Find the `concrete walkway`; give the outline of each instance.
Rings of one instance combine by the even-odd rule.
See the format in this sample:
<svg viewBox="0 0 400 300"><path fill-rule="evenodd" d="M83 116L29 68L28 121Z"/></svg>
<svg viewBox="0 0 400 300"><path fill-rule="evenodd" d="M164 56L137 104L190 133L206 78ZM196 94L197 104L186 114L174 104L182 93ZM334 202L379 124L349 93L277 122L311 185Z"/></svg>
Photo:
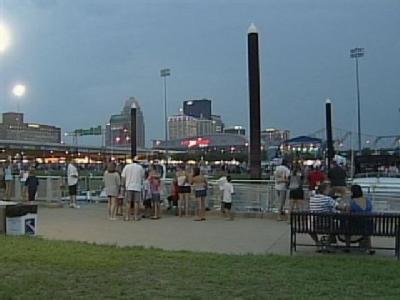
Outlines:
<svg viewBox="0 0 400 300"><path fill-rule="evenodd" d="M192 217L185 217L181 218L165 214L160 220L143 219L137 222L111 221L106 219L106 204L83 205L80 209L39 207L38 226L39 235L49 239L83 241L104 244L112 244L120 246L137 246L152 247L170 250L181 250L235 254L263 254L268 253L289 255L289 235L290 229L287 222L278 222L270 217L260 218L237 218L233 221L226 221L216 214L210 214L205 222L194 222ZM315 255L315 247L299 247L297 255L310 254ZM382 245L391 246L395 243L393 239L379 239L378 243ZM298 236L298 241L311 242L309 236ZM394 256L393 251L379 251L379 255Z"/></svg>

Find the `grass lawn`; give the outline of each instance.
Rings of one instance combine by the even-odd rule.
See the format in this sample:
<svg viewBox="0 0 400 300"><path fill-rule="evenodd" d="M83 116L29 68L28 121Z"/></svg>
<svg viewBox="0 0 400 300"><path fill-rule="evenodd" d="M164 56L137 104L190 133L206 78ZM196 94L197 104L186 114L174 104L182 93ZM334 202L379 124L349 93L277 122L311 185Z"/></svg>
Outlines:
<svg viewBox="0 0 400 300"><path fill-rule="evenodd" d="M352 298L399 299L400 291L400 264L392 259L372 257L340 256L293 257L265 255L249 255L245 256L175 252L153 249L131 248L120 248L87 244L75 242L48 241L37 238L13 237L0 236L0 299L16 298L21 299L154 299L168 298L189 299L326 299L347 299Z"/></svg>

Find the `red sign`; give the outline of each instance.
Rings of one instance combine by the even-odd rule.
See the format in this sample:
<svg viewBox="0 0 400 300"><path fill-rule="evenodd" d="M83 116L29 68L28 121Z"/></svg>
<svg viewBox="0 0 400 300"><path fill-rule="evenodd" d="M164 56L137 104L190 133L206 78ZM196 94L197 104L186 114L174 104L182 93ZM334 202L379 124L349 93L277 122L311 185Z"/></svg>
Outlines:
<svg viewBox="0 0 400 300"><path fill-rule="evenodd" d="M211 143L212 142L208 139L202 138L196 138L198 139L184 140L181 143L181 145L188 147L186 148L201 147L208 147Z"/></svg>

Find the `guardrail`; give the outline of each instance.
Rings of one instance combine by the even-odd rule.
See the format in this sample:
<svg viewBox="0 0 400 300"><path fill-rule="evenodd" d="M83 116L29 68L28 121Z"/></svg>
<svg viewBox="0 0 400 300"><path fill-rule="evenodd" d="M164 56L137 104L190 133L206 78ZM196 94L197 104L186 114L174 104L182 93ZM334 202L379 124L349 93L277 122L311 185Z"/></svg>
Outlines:
<svg viewBox="0 0 400 300"><path fill-rule="evenodd" d="M273 180L231 180L234 185L235 193L232 198L234 208L237 213L257 213L276 212L278 206ZM381 211L400 212L400 186L396 187L393 194L393 186L387 188L380 186L362 186L367 197L370 197L374 205L374 210ZM37 200L45 201L49 202L54 201L68 200L68 190L65 177L57 176L38 176L39 184ZM103 180L102 176L90 176L79 178L78 187L79 194L77 199L89 202L101 202L108 200L104 197L100 196L103 189ZM208 207L212 209L220 209L222 194L216 181L212 179L209 183L207 199ZM15 177L12 183L12 191L11 200L19 201L22 197L22 191L23 187L20 181L19 177ZM164 186L163 198L166 198L171 192L172 179L165 179ZM306 198L309 190L305 188ZM192 195L193 202L194 204L194 196Z"/></svg>

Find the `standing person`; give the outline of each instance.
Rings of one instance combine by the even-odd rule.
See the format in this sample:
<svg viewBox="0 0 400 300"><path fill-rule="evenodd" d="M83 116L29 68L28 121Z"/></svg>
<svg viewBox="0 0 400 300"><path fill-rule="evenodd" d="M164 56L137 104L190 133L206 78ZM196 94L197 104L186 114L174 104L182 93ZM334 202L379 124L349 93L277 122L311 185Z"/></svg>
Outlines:
<svg viewBox="0 0 400 300"><path fill-rule="evenodd" d="M168 203L168 209L169 211L172 207L176 207L178 206L179 196L179 187L176 180L174 179L171 186L171 192L169 196L167 197ZM175 212L176 216L177 214L177 209Z"/></svg>
<svg viewBox="0 0 400 300"><path fill-rule="evenodd" d="M304 208L304 201L303 180L303 176L301 170L299 166L295 166L291 173L289 180L289 215L294 209L299 210L300 210Z"/></svg>
<svg viewBox="0 0 400 300"><path fill-rule="evenodd" d="M116 165L113 161L108 164L107 170L104 173L103 178L105 189L108 199L108 216L109 220L116 220L116 215L117 203L118 199L117 198L120 192L121 181L119 173L116 170Z"/></svg>
<svg viewBox="0 0 400 300"><path fill-rule="evenodd" d="M37 177L36 178L36 173L34 169L31 169L28 176L25 181L24 184L27 189L28 195L28 202L35 201L38 187L39 185L39 181Z"/></svg>
<svg viewBox="0 0 400 300"><path fill-rule="evenodd" d="M328 177L330 181L332 187L332 191L333 195L336 195L342 198L345 195L346 191L346 172L341 166L340 167L336 161L333 161L333 166L328 172Z"/></svg>
<svg viewBox="0 0 400 300"><path fill-rule="evenodd" d="M2 191L5 187L4 174L4 168L2 163L0 163L0 188Z"/></svg>
<svg viewBox="0 0 400 300"><path fill-rule="evenodd" d="M324 182L326 178L323 172L321 171L319 166L315 166L315 167L312 166L308 177L309 185L309 190L312 191L316 191L314 190L318 188L318 186Z"/></svg>
<svg viewBox="0 0 400 300"><path fill-rule="evenodd" d="M160 198L161 190L161 184L160 175L153 169L150 174L150 181L151 199L152 205L154 208L154 214L151 219L155 220L160 218L160 204L161 196Z"/></svg>
<svg viewBox="0 0 400 300"><path fill-rule="evenodd" d="M193 171L193 176L192 181L191 181L195 192L195 196L198 204L198 217L194 220L197 221L204 221L206 220L205 215L205 200L207 193L207 186L208 184L206 179L200 172L200 170L197 166Z"/></svg>
<svg viewBox="0 0 400 300"><path fill-rule="evenodd" d="M150 186L150 181L149 172L147 171L145 171L144 179L143 184L143 205L145 210L144 211L143 218L147 218L151 217L152 211L152 205L151 201L152 197Z"/></svg>
<svg viewBox="0 0 400 300"><path fill-rule="evenodd" d="M285 204L287 196L287 187L290 174L290 171L287 166L286 167L287 163L284 159L281 165L277 166L274 173L275 183L275 188L277 196L279 203L279 212L278 221L282 221L285 214L284 207L285 209Z"/></svg>
<svg viewBox="0 0 400 300"><path fill-rule="evenodd" d="M217 180L217 182L220 195L221 207L221 213L224 214L225 214L225 207L223 203L224 191L224 186L227 181L227 176L223 175Z"/></svg>
<svg viewBox="0 0 400 300"><path fill-rule="evenodd" d="M139 221L140 219L138 215L139 213L139 207L141 200L141 195L142 187L144 176L144 170L142 166L134 159L132 163L125 166L123 170L121 175L123 184L125 188L126 193L125 194L125 204L126 208L124 221L131 221L130 212L131 208L131 204L133 204L134 214L134 220Z"/></svg>
<svg viewBox="0 0 400 300"><path fill-rule="evenodd" d="M27 179L29 175L29 171L27 167L23 166L20 171L20 176L19 174L20 179L21 193L22 201L26 201L27 195L27 185L25 184Z"/></svg>
<svg viewBox="0 0 400 300"><path fill-rule="evenodd" d="M68 158L67 161L68 164L67 169L67 181L70 199L70 202L69 207L72 208L80 208L80 206L76 204L77 188L79 175L77 167L73 164L73 162L72 158Z"/></svg>
<svg viewBox="0 0 400 300"><path fill-rule="evenodd" d="M189 178L189 174L185 171L185 167L186 166L182 165L178 167L176 174L176 179L178 184L179 196L178 210L178 214L181 218L182 214L182 210L184 210L185 216L189 216L189 201L191 190L191 188Z"/></svg>
<svg viewBox="0 0 400 300"><path fill-rule="evenodd" d="M11 198L11 187L13 179L12 171L12 167L10 162L7 162L4 171L5 189L5 200L10 200Z"/></svg>
<svg viewBox="0 0 400 300"><path fill-rule="evenodd" d="M231 176L227 176L226 179L226 180L223 185L223 197L222 204L224 213L226 212L228 221L229 220L233 220L234 218L232 211L232 195L234 194L234 190L233 186L231 182Z"/></svg>

